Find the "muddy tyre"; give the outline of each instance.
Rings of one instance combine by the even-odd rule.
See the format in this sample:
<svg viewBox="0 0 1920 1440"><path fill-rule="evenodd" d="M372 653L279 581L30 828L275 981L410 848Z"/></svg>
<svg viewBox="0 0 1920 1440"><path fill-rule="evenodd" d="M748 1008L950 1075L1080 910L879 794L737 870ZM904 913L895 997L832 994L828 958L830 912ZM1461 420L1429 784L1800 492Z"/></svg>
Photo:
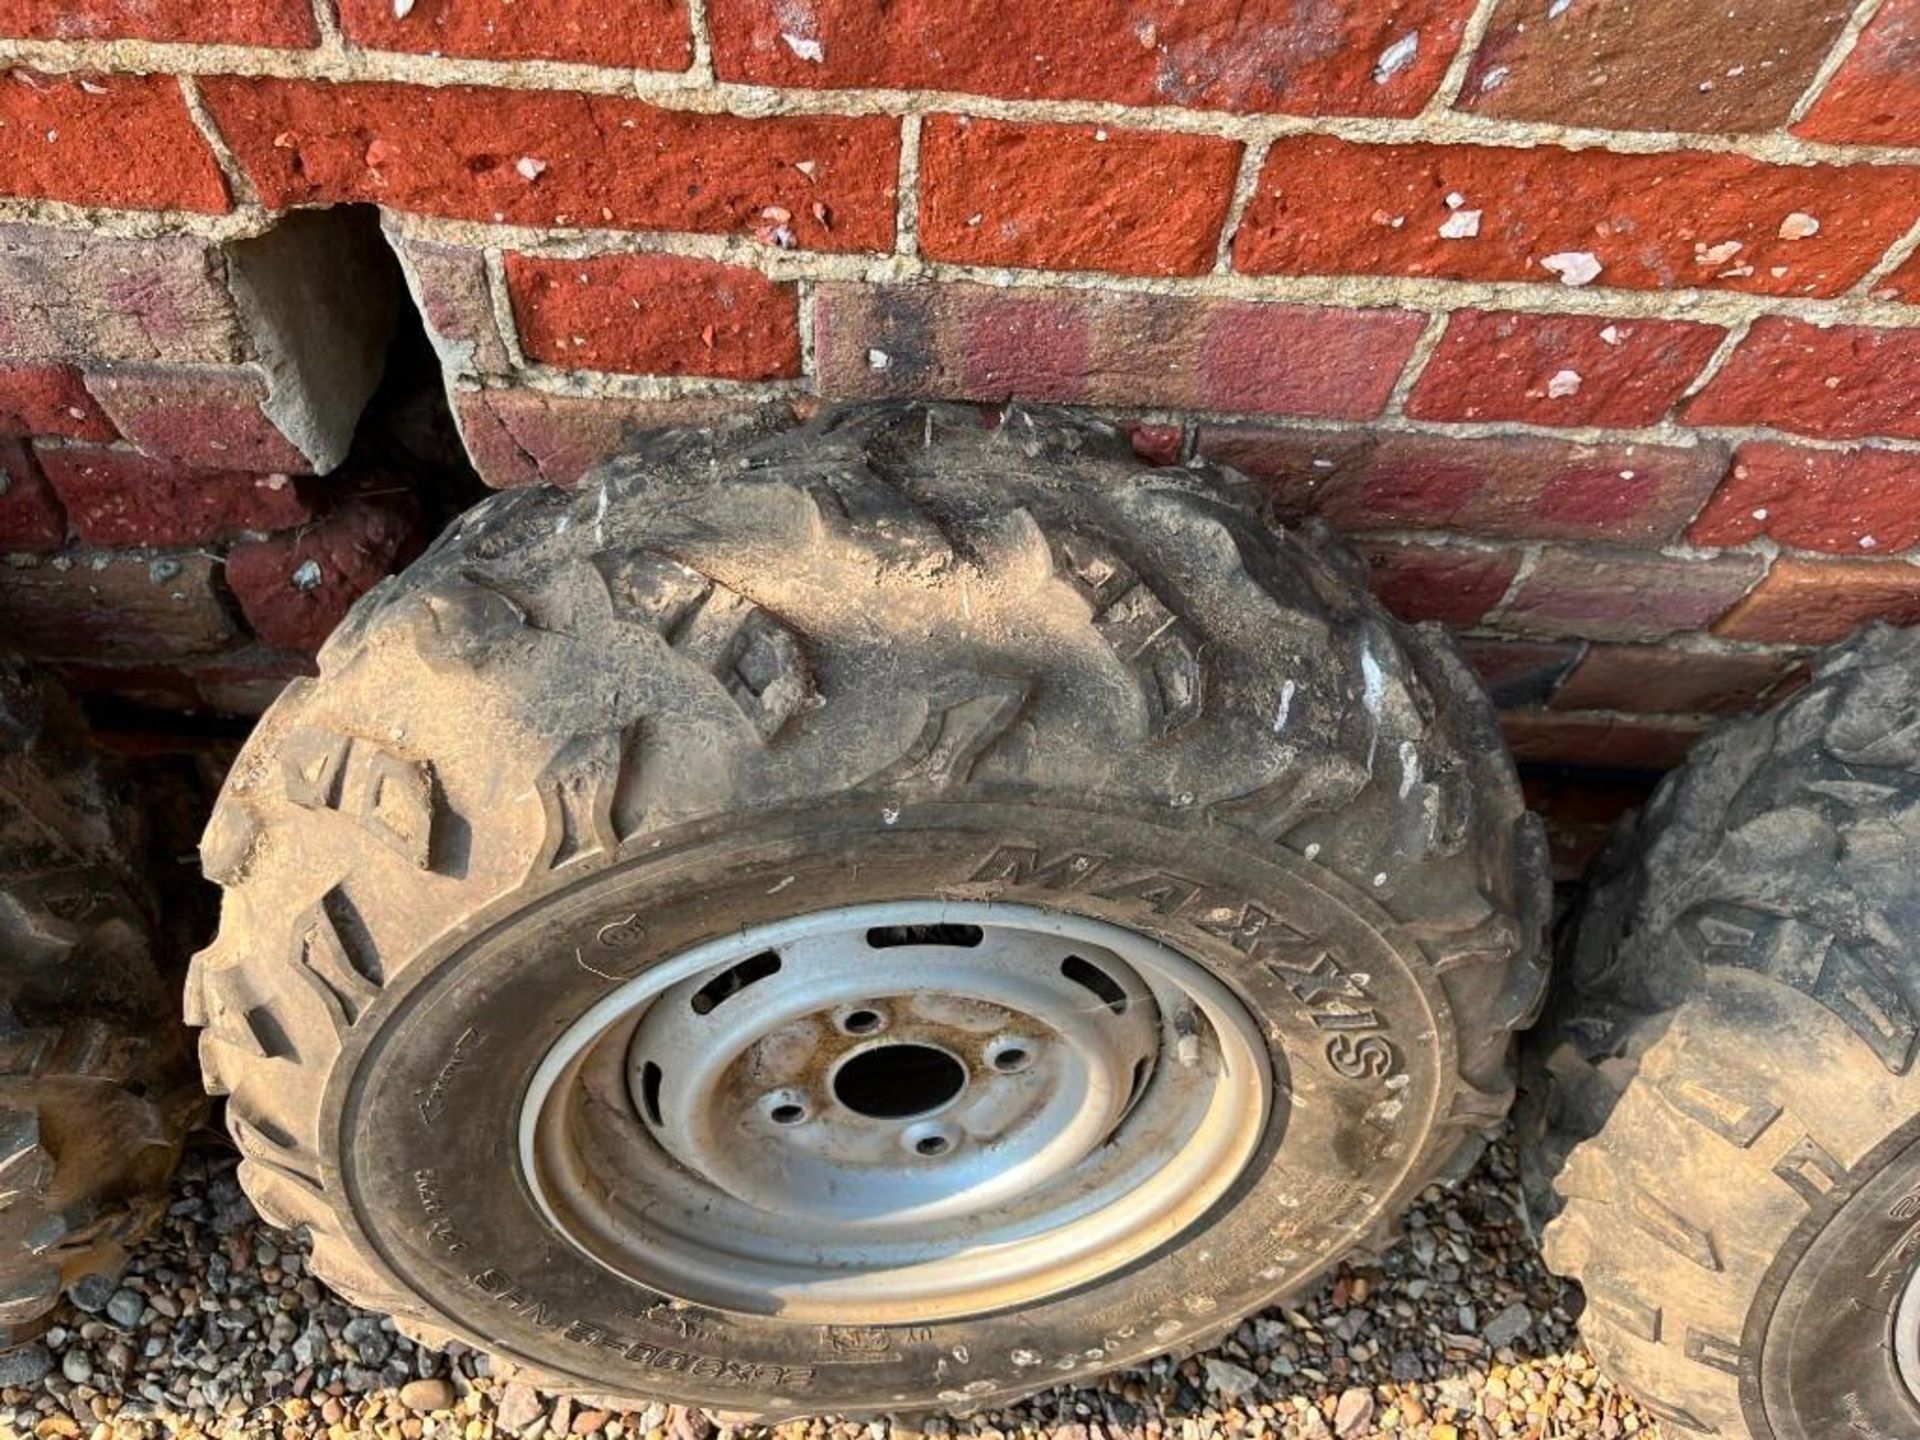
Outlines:
<svg viewBox="0 0 1920 1440"><path fill-rule="evenodd" d="M1543 1220L1548 1264L1580 1281L1588 1299L1581 1329L1602 1362L1675 1432L1770 1440L1920 1435L1920 1071L1914 1067L1920 1012L1920 633L1879 629L1827 657L1804 692L1766 716L1733 726L1704 743L1607 850L1563 952L1551 1014L1526 1047L1530 1202Z"/></svg>
<svg viewBox="0 0 1920 1440"><path fill-rule="evenodd" d="M190 999L209 1083L229 1094L243 1183L270 1218L311 1230L318 1274L421 1336L457 1335L576 1391L666 1397L758 1414L980 1405L1207 1338L1364 1246L1429 1180L1462 1162L1510 1103L1510 1033L1533 1013L1542 982L1543 851L1479 691L1442 637L1398 627L1369 600L1343 551L1264 531L1211 473L1144 470L1114 431L1016 412L995 430L972 411L883 406L761 441L665 440L596 474L577 492L503 495L474 510L405 574L372 593L252 736L215 811L203 858L226 892L219 939L196 960Z"/></svg>
<svg viewBox="0 0 1920 1440"><path fill-rule="evenodd" d="M131 1245L157 1220L185 1130L203 1104L178 1011L178 974L162 975L165 945L156 945L134 797L110 784L90 753L84 726L67 699L15 661L0 658L0 1349L31 1341L64 1291L104 1298Z"/></svg>

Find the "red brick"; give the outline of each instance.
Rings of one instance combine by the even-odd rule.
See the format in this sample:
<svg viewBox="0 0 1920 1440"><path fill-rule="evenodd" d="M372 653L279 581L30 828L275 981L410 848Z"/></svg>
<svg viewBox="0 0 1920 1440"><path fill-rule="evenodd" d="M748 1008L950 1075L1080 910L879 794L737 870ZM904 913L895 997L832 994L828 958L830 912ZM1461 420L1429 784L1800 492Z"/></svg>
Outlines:
<svg viewBox="0 0 1920 1440"><path fill-rule="evenodd" d="M1211 269L1232 193L1242 145L1213 137L1123 130L1091 125L1030 125L936 115L926 122L921 140L919 232L921 248L930 258L964 263L1158 276L1203 274Z"/></svg>
<svg viewBox="0 0 1920 1440"><path fill-rule="evenodd" d="M1135 454L1146 463L1159 467L1175 465L1181 461L1185 438L1184 427L1177 425L1155 424L1122 420L1118 422Z"/></svg>
<svg viewBox="0 0 1920 1440"><path fill-rule="evenodd" d="M1557 254L1591 254L1602 267L1595 284L1633 289L1718 288L1782 295L1834 296L1865 275L1911 223L1920 167L1774 165L1731 154L1700 152L1625 154L1542 145L1528 148L1422 144L1359 144L1323 136L1300 136L1275 142L1233 247L1236 268L1254 274L1398 274L1487 281L1557 281L1542 262ZM1781 239L1781 224L1793 213L1810 214L1821 227L1809 238ZM1439 233L1450 217L1478 210L1478 234L1450 240Z"/></svg>
<svg viewBox="0 0 1920 1440"><path fill-rule="evenodd" d="M1609 540L1654 545L1676 540L1725 472L1728 457L1722 446L1582 445L1533 435L1471 438L1381 431L1326 431L1207 425L1199 434L1199 453L1273 484L1276 509L1290 518L1318 513L1342 530L1445 529L1516 538Z"/></svg>
<svg viewBox="0 0 1920 1440"><path fill-rule="evenodd" d="M1480 637L1464 637L1459 643L1462 655L1479 677L1496 707L1508 708L1540 704L1549 696L1584 650L1578 642L1523 641Z"/></svg>
<svg viewBox="0 0 1920 1440"><path fill-rule="evenodd" d="M1648 426L1664 417L1709 358L1725 332L1719 327L1688 322L1466 310L1452 314L1441 342L1408 400L1407 414L1421 418L1468 421L1512 420L1544 425Z"/></svg>
<svg viewBox="0 0 1920 1440"><path fill-rule="evenodd" d="M691 32L685 0L602 0L587 6L576 0L418 0L401 19L392 0L339 0L340 22L350 42L361 48L501 60L548 59L633 69L683 70L691 61Z"/></svg>
<svg viewBox="0 0 1920 1440"><path fill-rule="evenodd" d="M66 541L67 523L57 498L23 446L12 440L0 439L0 553L41 553L60 549Z"/></svg>
<svg viewBox="0 0 1920 1440"><path fill-rule="evenodd" d="M1770 130L1785 122L1854 8L1849 0L1742 0L1738 3L1703 4L1696 0L1646 0L1633 4L1555 5L1554 0L1501 0L1477 51L1457 107L1485 115L1595 128L1719 133Z"/></svg>
<svg viewBox="0 0 1920 1440"><path fill-rule="evenodd" d="M816 250L887 250L893 242L899 128L892 119L794 116L759 119L669 110L624 98L565 92L213 77L202 81L203 93L232 148L267 204L275 207L366 202L418 213L539 227L568 225L720 233L756 231Z"/></svg>
<svg viewBox="0 0 1920 1440"><path fill-rule="evenodd" d="M782 0L711 0L715 63L722 78L793 87L926 89L1021 98L1109 100L1132 104L1293 113L1412 115L1438 87L1473 7L1470 0L1362 0L1333 7L1284 0L1070 0L1060 5L986 5L977 0L902 0L879 7L866 0L815 0L801 7ZM1419 38L1410 56L1390 51L1411 34Z"/></svg>
<svg viewBox="0 0 1920 1440"><path fill-rule="evenodd" d="M1678 633L1703 630L1739 601L1760 576L1765 565L1757 557L1731 556L1710 560L1684 560L1657 555L1548 548L1540 553L1533 568L1498 618L1500 628L1531 636L1609 640L1660 640Z"/></svg>
<svg viewBox="0 0 1920 1440"><path fill-rule="evenodd" d="M67 365L0 362L0 436L48 436L105 442L117 438L115 430L86 389L79 370Z"/></svg>
<svg viewBox="0 0 1920 1440"><path fill-rule="evenodd" d="M920 396L996 401L1014 397L1101 406L1178 408L1365 419L1380 413L1425 323L1415 314L1075 289L1004 289L970 284L876 285L825 284L816 291L815 352L821 392L839 396Z"/></svg>
<svg viewBox="0 0 1920 1440"><path fill-rule="evenodd" d="M243 357L246 337L225 282L226 260L220 248L194 237L175 236L138 240L46 225L0 224L0 353L23 359L221 362ZM61 305L46 304L51 295L64 297Z"/></svg>
<svg viewBox="0 0 1920 1440"><path fill-rule="evenodd" d="M202 552L188 550L130 555L102 552L64 553L33 565L10 567L0 591L0 629L10 645L32 656L96 661L126 659L151 663L170 657L205 654L226 648L236 629L215 581L216 560Z"/></svg>
<svg viewBox="0 0 1920 1440"><path fill-rule="evenodd" d="M266 380L252 367L190 368L133 367L89 374L88 387L123 435L147 455L187 466L266 473L306 473L314 468L306 456L280 431L261 407L269 395Z"/></svg>
<svg viewBox="0 0 1920 1440"><path fill-rule="evenodd" d="M46 75L24 69L0 73L0 194L128 209L175 209L221 214L229 209L226 187L212 152L190 118L177 79L163 75Z"/></svg>
<svg viewBox="0 0 1920 1440"><path fill-rule="evenodd" d="M1520 711L1501 714L1500 724L1514 758L1522 762L1549 763L1638 770L1666 770L1679 764L1710 727L1709 721L1685 716L1648 717Z"/></svg>
<svg viewBox="0 0 1920 1440"><path fill-rule="evenodd" d="M1502 599L1518 568L1519 557L1512 552L1475 550L1383 542L1365 542L1357 547L1368 566L1370 588L1392 614L1408 622L1431 620L1462 627L1475 624Z"/></svg>
<svg viewBox="0 0 1920 1440"><path fill-rule="evenodd" d="M458 374L505 374L514 367L497 324L484 254L478 249L389 232L412 296L444 368Z"/></svg>
<svg viewBox="0 0 1920 1440"><path fill-rule="evenodd" d="M1549 702L1554 709L1601 710L1654 713L1720 713L1753 711L1794 671L1798 663L1793 657L1758 653L1724 653L1685 651L1654 646L1594 645Z"/></svg>
<svg viewBox="0 0 1920 1440"><path fill-rule="evenodd" d="M1802 122L1793 127L1796 133L1814 139L1845 143L1908 146L1920 145L1920 0L1888 0L1859 38L1858 43Z"/></svg>
<svg viewBox="0 0 1920 1440"><path fill-rule="evenodd" d="M291 651L316 652L356 599L418 552L419 509L405 493L387 493L378 498L347 498L319 523L291 535L239 543L228 552L225 577L251 630L269 645Z"/></svg>
<svg viewBox="0 0 1920 1440"><path fill-rule="evenodd" d="M131 39L204 44L234 44L285 48L311 46L319 41L311 6L306 0L147 0L0 0L0 35L60 41Z"/></svg>
<svg viewBox="0 0 1920 1440"><path fill-rule="evenodd" d="M1816 561L1781 556L1755 591L1714 628L1715 633L1731 639L1790 644L1822 645L1838 641L1869 621L1884 620L1899 626L1920 623L1920 568L1896 561Z"/></svg>
<svg viewBox="0 0 1920 1440"><path fill-rule="evenodd" d="M207 542L233 531L268 531L297 526L312 516L294 481L284 475L263 476L235 471L192 470L123 450L80 446L40 447L36 453L42 468L64 504L74 533L85 543L103 546L163 546Z"/></svg>
<svg viewBox="0 0 1920 1440"><path fill-rule="evenodd" d="M1894 554L1920 544L1920 454L1876 449L1824 450L1771 442L1751 442L1738 449L1731 472L1688 532L1689 541L1700 546L1734 546L1764 537L1793 548L1856 555L1866 551Z"/></svg>
<svg viewBox="0 0 1920 1440"><path fill-rule="evenodd" d="M511 254L506 257L507 282L523 351L530 359L562 367L644 374L695 375L751 380L795 377L801 368L795 287L771 281L757 271L702 260L661 254L606 255L580 259L553 259Z"/></svg>
<svg viewBox="0 0 1920 1440"><path fill-rule="evenodd" d="M527 389L498 389L462 393L456 397L456 413L467 452L484 482L500 488L544 483L570 487L591 467L630 448L642 435L663 429L707 425L753 415L755 404L737 395L660 400L555 395ZM784 398L772 397L760 403L758 419L772 429L792 423L793 413Z"/></svg>
<svg viewBox="0 0 1920 1440"><path fill-rule="evenodd" d="M1920 436L1920 330L1840 326L1824 329L1800 320L1771 316L1760 318L1708 386L1685 407L1683 419L1697 425L1763 425L1821 437Z"/></svg>

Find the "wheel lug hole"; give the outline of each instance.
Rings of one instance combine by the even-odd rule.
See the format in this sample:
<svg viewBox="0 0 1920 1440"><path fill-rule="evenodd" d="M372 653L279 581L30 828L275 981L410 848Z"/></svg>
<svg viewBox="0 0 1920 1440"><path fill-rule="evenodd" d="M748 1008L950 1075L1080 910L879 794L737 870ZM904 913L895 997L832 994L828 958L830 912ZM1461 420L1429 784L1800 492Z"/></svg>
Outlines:
<svg viewBox="0 0 1920 1440"><path fill-rule="evenodd" d="M775 1125L783 1128L798 1125L810 1118L811 1108L805 1095L795 1091L784 1090L772 1092L761 1099L761 1109L768 1120Z"/></svg>
<svg viewBox="0 0 1920 1440"><path fill-rule="evenodd" d="M998 1044L989 1051L988 1062L993 1070L1001 1074L1016 1074L1029 1068L1033 1064L1034 1054L1030 1047L1024 1043L1008 1041Z"/></svg>
<svg viewBox="0 0 1920 1440"><path fill-rule="evenodd" d="M839 1028L846 1033L856 1035L871 1035L885 1028L886 1018L879 1010L868 1007L859 1007L842 1013L838 1020Z"/></svg>
<svg viewBox="0 0 1920 1440"><path fill-rule="evenodd" d="M937 1160L953 1154L960 1142L960 1134L949 1124L924 1124L912 1127L900 1137L904 1148L917 1158L924 1160Z"/></svg>

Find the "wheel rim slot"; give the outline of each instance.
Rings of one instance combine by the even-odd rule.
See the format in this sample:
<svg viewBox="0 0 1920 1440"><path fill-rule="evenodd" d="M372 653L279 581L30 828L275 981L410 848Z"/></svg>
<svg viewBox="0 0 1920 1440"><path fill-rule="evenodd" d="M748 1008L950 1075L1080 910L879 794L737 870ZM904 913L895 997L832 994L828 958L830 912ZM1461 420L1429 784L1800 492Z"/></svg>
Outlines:
<svg viewBox="0 0 1920 1440"><path fill-rule="evenodd" d="M757 982L778 973L783 963L777 951L767 950L751 956L717 975L693 995L689 1004L696 1014L708 1015L721 1004Z"/></svg>

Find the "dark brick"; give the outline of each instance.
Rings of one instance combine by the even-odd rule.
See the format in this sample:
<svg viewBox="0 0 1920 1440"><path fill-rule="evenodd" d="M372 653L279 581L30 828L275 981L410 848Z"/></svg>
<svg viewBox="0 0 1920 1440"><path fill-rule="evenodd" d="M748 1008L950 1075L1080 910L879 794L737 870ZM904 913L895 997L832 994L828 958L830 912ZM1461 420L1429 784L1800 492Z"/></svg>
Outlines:
<svg viewBox="0 0 1920 1440"><path fill-rule="evenodd" d="M214 582L218 562L203 552L190 550L132 555L98 552L71 553L8 569L0 586L0 624L10 643L31 656L94 661L124 659L152 662L168 657L204 654L222 649L237 632Z"/></svg>
<svg viewBox="0 0 1920 1440"><path fill-rule="evenodd" d="M247 366L214 368L126 367L92 373L88 378L89 389L123 435L148 456L186 466L260 473L306 473L314 468L306 455L281 432L262 407L269 394L266 379L257 369Z"/></svg>
<svg viewBox="0 0 1920 1440"><path fill-rule="evenodd" d="M1676 650L1656 646L1594 645L1551 701L1551 708L1656 713L1725 713L1754 711L1797 668L1794 657L1751 652L1727 653Z"/></svg>
<svg viewBox="0 0 1920 1440"><path fill-rule="evenodd" d="M1096 406L1152 407L1369 418L1381 411L1425 322L1417 315L1389 310L1360 310L1060 288L1008 290L972 284L858 285L820 285L816 301L815 347L820 389L835 396L913 396L1001 400L1014 397Z"/></svg>
<svg viewBox="0 0 1920 1440"><path fill-rule="evenodd" d="M1609 540L1653 545L1676 540L1726 469L1727 453L1721 446L1581 445L1534 435L1470 438L1377 431L1324 431L1243 426L1203 426L1197 439L1200 453L1272 484L1278 510L1289 517L1318 513L1342 530L1444 529L1529 539Z"/></svg>
<svg viewBox="0 0 1920 1440"><path fill-rule="evenodd" d="M755 419L773 429L793 423L791 404L782 396L755 402L737 395L651 400L557 395L523 388L463 392L456 398L456 411L466 448L483 481L502 488L543 483L570 487L591 467L630 448L639 436L662 429Z"/></svg>
<svg viewBox="0 0 1920 1440"><path fill-rule="evenodd" d="M0 224L0 353L19 359L164 361L187 363L220 363L245 358L245 334L225 284L226 262L219 248L191 236L127 239L46 225Z"/></svg>
<svg viewBox="0 0 1920 1440"><path fill-rule="evenodd" d="M1459 641L1462 655L1480 678L1495 706L1511 708L1543 704L1584 651L1578 642L1539 642L1468 636Z"/></svg>
<svg viewBox="0 0 1920 1440"><path fill-rule="evenodd" d="M1460 627L1475 625L1503 598L1518 568L1519 556L1513 552L1430 546L1381 541L1362 541L1356 547L1368 566L1370 589L1397 618L1410 622L1431 620Z"/></svg>
<svg viewBox="0 0 1920 1440"><path fill-rule="evenodd" d="M1756 557L1730 556L1712 560L1686 560L1650 554L1547 548L1537 558L1535 565L1498 618L1500 628L1531 636L1609 640L1659 640L1682 632L1702 631L1740 600L1762 573L1765 563Z"/></svg>
<svg viewBox="0 0 1920 1440"><path fill-rule="evenodd" d="M1462 91L1459 107L1486 115L1590 128L1718 133L1771 130L1784 123L1855 7L1846 0L1639 0L1635 3L1558 3L1554 0L1502 0L1486 31Z"/></svg>

